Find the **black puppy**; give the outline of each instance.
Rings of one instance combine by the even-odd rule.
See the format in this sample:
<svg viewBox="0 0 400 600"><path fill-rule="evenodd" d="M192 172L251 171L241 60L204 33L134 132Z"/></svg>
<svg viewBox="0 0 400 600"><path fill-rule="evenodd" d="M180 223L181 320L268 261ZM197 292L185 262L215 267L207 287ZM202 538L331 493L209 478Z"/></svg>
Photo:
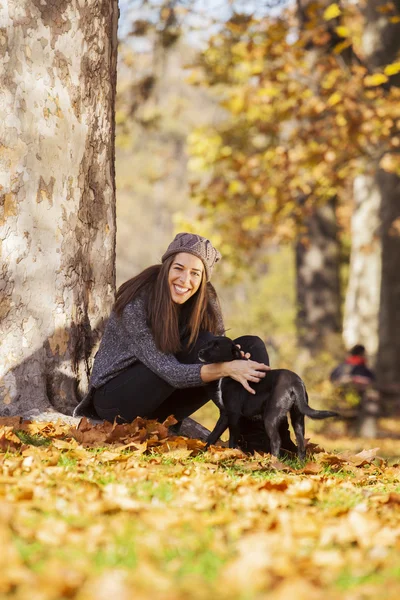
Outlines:
<svg viewBox="0 0 400 600"><path fill-rule="evenodd" d="M308 395L302 379L292 371L285 369L275 369L267 372L265 378L261 379L254 387L256 394L252 395L244 389L243 385L227 376L220 381L219 393L212 398L220 410L220 416L207 441L208 445L215 443L225 430L229 427L229 447L233 448L237 447L239 435L239 417L252 417L256 415L262 415L266 432L270 440L271 452L274 456L279 456L281 445L281 439L279 433L279 425L289 411L297 443L299 459L304 460L305 456L304 425L304 415L316 419L322 419L333 416L338 416L337 412L314 410L308 404ZM243 358L239 349L232 340L224 336L220 336L206 344L199 352L199 359L203 362L209 363L226 362Z"/></svg>

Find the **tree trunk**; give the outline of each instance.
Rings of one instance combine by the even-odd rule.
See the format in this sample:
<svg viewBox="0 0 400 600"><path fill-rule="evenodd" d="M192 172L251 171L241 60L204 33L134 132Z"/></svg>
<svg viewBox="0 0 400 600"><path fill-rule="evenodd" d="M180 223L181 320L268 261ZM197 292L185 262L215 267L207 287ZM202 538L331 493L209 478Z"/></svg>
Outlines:
<svg viewBox="0 0 400 600"><path fill-rule="evenodd" d="M348 291L346 301L344 328L344 338L348 346L358 343L364 344L371 358L375 359L378 389L367 390L361 403L358 424L358 434L367 437L372 437L377 435L377 421L385 400L384 389L400 380L399 368L400 362L400 229L398 225L400 221L400 178L395 174L381 171L374 162L369 168L373 175L359 177L355 184L355 207L352 223L352 248ZM373 70L396 60L400 45L400 25L391 19L393 15L379 9L388 4L383 0L368 0L365 13L366 23L363 38L363 44L368 66ZM400 77L396 75L390 79L390 85L400 86Z"/></svg>
<svg viewBox="0 0 400 600"><path fill-rule="evenodd" d="M4 163L1 177L0 242L2 269L0 316L0 411L3 415L34 414L51 408L70 413L87 385L93 355L113 299L115 279L114 99L115 95L118 9L116 0L54 0L50 3L39 0L19 0L3 4L0 10L1 107L2 149L0 159Z"/></svg>
<svg viewBox="0 0 400 600"><path fill-rule="evenodd" d="M381 202L380 206L381 228L382 258L379 321L379 342L377 362L377 374L380 384L392 384L400 381L400 260L400 179L397 174L376 169L375 181L380 194ZM382 7L388 6L385 0L368 0L366 12L366 19L367 23L363 37L363 43L369 67L381 69L385 65L397 60L400 47L400 23L392 16L400 16L399 4L394 2L392 9L396 11L396 15L382 11ZM390 77L390 85L400 87L400 74Z"/></svg>
<svg viewBox="0 0 400 600"><path fill-rule="evenodd" d="M382 261L382 270L380 296L379 327L379 343L377 365L377 371L378 379L381 383L390 384L400 383L400 179L396 174L378 171L376 179L381 196Z"/></svg>
<svg viewBox="0 0 400 600"><path fill-rule="evenodd" d="M335 210L335 202L331 201L325 205L316 209L306 222L307 231L299 238L296 248L296 277L297 299L297 325L299 345L305 348L312 354L326 347L341 330L340 299L339 266L340 247L337 237L337 228Z"/></svg>
<svg viewBox="0 0 400 600"><path fill-rule="evenodd" d="M303 349L298 359L298 369L303 368L311 356L328 347L332 348L332 342L336 341L341 330L341 298L339 268L340 264L340 247L336 217L336 198L333 198L323 206L316 206L304 223L306 230L299 238L296 245L296 276L297 316L296 320L298 344ZM304 29L310 26L315 5L311 0L298 0L296 4L299 27ZM309 42L305 56L310 74L316 70L322 55L328 51L324 48ZM322 6L330 4L329 0L323 0Z"/></svg>
<svg viewBox="0 0 400 600"><path fill-rule="evenodd" d="M380 213L381 195L373 176L361 175L354 180L354 205L351 226L351 238L352 242L350 260L348 285L346 295L344 314L343 335L346 347L350 348L356 344L364 344L370 359L375 362L378 349L378 323L380 299L381 269L382 252L381 247L381 218Z"/></svg>

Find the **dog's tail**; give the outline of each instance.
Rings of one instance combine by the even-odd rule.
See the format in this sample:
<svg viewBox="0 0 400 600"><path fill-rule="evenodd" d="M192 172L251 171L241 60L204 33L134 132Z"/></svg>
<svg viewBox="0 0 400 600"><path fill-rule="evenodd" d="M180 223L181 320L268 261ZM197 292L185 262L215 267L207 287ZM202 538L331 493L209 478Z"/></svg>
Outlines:
<svg viewBox="0 0 400 600"><path fill-rule="evenodd" d="M313 419L319 420L320 419L326 419L324 418L339 416L337 412L333 411L323 410L316 410L309 406L308 401L308 394L303 383L303 389L304 393L295 393L296 397L296 404L299 411L303 414Z"/></svg>

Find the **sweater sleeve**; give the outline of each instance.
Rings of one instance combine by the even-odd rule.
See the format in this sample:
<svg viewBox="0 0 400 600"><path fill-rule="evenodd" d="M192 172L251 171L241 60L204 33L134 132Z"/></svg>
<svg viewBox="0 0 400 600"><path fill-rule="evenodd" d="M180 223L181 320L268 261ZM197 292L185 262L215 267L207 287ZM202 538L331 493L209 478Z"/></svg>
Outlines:
<svg viewBox="0 0 400 600"><path fill-rule="evenodd" d="M129 336L130 344L132 350L137 359L172 386L176 388L186 388L204 385L200 373L202 364L183 364L178 361L174 355L162 353L156 346L152 333L147 323L145 306L142 298L138 297L124 307L122 318L123 325Z"/></svg>

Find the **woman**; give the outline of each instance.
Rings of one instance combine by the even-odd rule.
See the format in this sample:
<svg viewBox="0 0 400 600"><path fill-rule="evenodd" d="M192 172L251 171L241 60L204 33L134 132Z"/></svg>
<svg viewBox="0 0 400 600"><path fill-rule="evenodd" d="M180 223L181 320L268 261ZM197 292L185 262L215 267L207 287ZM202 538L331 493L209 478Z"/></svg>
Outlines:
<svg viewBox="0 0 400 600"><path fill-rule="evenodd" d="M205 385L228 375L238 381L251 393L255 393L249 384L259 382L268 369L268 355L262 340L253 336L245 336L236 340L247 356L261 356L263 361L243 360L214 364L202 364L198 359L198 350L215 335L224 335L224 327L217 295L209 280L216 262L220 261L220 255L208 239L195 234L179 233L163 255L161 264L152 266L124 284L118 290L115 305L107 325L95 360L91 377L89 393L74 411L74 416L96 416L109 421L131 421L137 416L162 420L172 413L179 422L196 411L210 399Z"/></svg>

